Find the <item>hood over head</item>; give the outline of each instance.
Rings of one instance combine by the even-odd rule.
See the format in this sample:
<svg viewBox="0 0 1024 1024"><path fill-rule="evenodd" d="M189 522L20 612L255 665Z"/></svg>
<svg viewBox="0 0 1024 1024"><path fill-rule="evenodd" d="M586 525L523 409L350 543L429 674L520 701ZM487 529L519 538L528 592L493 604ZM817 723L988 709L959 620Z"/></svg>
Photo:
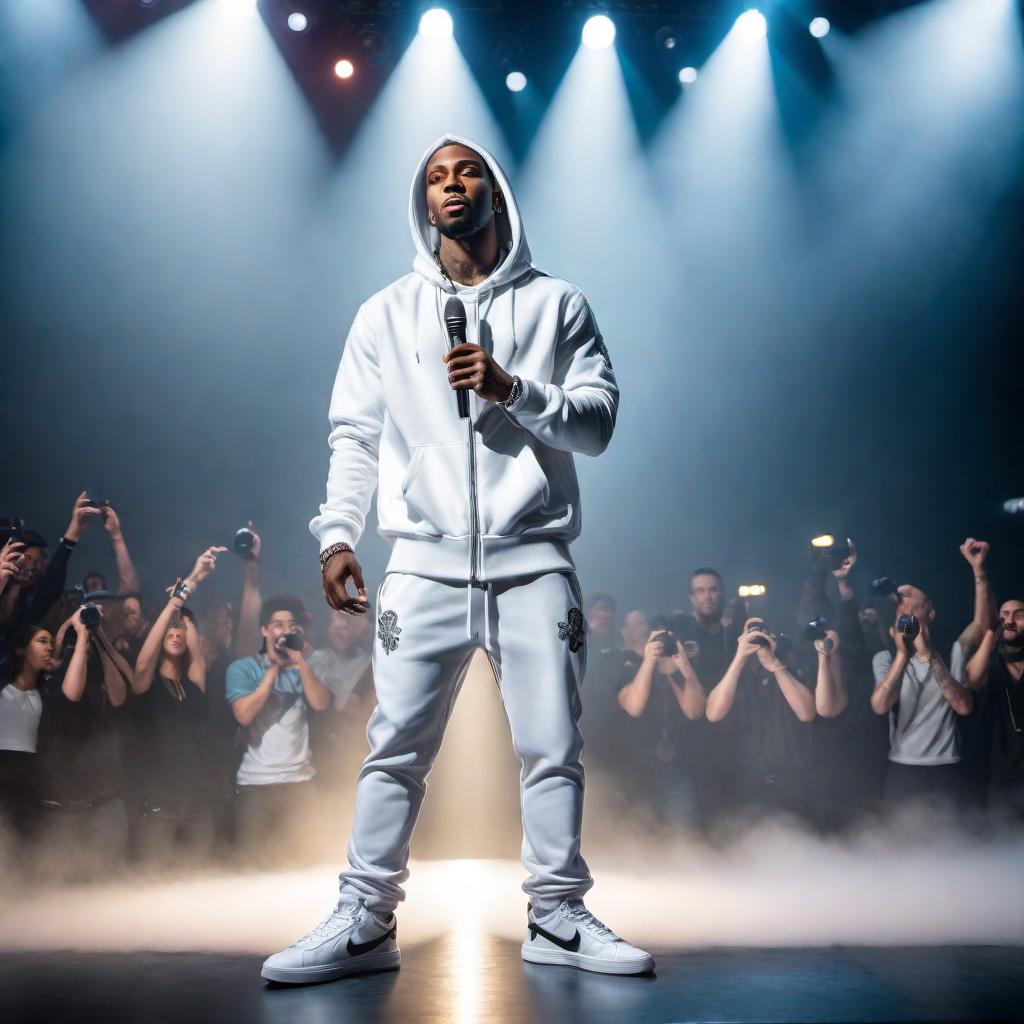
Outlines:
<svg viewBox="0 0 1024 1024"><path fill-rule="evenodd" d="M409 224L416 250L413 269L431 283L447 292L454 292L454 288L441 273L433 257L433 253L440 243L440 233L428 222L425 191L425 170L430 157L443 146L454 144L474 150L485 162L494 181L504 198L504 212L495 215L499 245L508 252L496 269L477 289L484 291L494 290L514 281L532 266L532 260L515 197L510 184L501 166L492 154L476 142L450 133L441 136L426 149L415 170L411 185L409 207Z"/></svg>

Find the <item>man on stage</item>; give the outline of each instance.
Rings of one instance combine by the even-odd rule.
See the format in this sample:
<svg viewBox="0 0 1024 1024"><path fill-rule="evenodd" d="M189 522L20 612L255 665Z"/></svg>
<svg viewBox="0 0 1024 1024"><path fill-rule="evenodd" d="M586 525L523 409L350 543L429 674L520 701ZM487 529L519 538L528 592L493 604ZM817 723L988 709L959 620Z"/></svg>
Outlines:
<svg viewBox="0 0 1024 1024"><path fill-rule="evenodd" d="M394 545L378 594L373 669L378 704L368 728L371 751L360 772L353 828L337 906L311 933L264 963L264 978L296 984L400 966L394 910L403 897L410 843L430 770L471 657L482 646L493 665L522 767L523 860L529 904L524 960L614 974L645 973L655 967L651 955L624 942L586 910L582 898L593 883L579 848L585 776L580 761L580 688L586 661L585 622L569 544L580 533L581 515L573 452L598 456L611 440L619 397L609 357L587 301L576 287L534 269L513 192L497 160L473 142L445 135L427 150L413 175L409 217L416 253L413 270L360 307L345 346L331 401L331 456L326 501L310 525L320 543L325 597L332 607L356 615L367 613L366 585L355 553L376 484L380 532ZM465 311L464 341L445 321Z"/></svg>

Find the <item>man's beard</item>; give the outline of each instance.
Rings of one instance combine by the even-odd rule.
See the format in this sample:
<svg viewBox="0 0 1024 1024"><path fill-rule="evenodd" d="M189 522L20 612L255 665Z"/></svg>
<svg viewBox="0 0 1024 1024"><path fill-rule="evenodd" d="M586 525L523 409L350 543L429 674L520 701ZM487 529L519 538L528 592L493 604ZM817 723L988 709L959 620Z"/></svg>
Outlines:
<svg viewBox="0 0 1024 1024"><path fill-rule="evenodd" d="M439 219L437 226L439 232L442 236L455 240L476 233L482 226L482 219L474 214L471 207L468 213L462 217L445 222Z"/></svg>

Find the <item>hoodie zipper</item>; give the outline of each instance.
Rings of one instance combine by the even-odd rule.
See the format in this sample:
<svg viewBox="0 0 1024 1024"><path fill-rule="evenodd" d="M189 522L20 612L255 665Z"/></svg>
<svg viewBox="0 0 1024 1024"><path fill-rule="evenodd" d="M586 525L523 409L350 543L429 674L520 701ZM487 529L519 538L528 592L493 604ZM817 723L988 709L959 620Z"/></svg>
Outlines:
<svg viewBox="0 0 1024 1024"><path fill-rule="evenodd" d="M471 548L470 571L470 586L486 589L486 584L479 579L479 565L478 548L480 540L480 531L478 501L476 454L474 422L472 415L467 419L468 437L470 521L470 542Z"/></svg>

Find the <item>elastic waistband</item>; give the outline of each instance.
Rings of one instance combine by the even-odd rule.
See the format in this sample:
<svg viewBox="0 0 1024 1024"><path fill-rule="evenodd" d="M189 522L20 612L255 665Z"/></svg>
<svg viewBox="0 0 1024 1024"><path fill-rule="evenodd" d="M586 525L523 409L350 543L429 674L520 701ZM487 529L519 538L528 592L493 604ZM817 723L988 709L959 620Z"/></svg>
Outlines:
<svg viewBox="0 0 1024 1024"><path fill-rule="evenodd" d="M553 571L576 571L567 541L540 537L482 537L485 579L489 581ZM422 576L434 579L467 582L469 575L469 538L414 539L402 537L395 540L386 571Z"/></svg>

